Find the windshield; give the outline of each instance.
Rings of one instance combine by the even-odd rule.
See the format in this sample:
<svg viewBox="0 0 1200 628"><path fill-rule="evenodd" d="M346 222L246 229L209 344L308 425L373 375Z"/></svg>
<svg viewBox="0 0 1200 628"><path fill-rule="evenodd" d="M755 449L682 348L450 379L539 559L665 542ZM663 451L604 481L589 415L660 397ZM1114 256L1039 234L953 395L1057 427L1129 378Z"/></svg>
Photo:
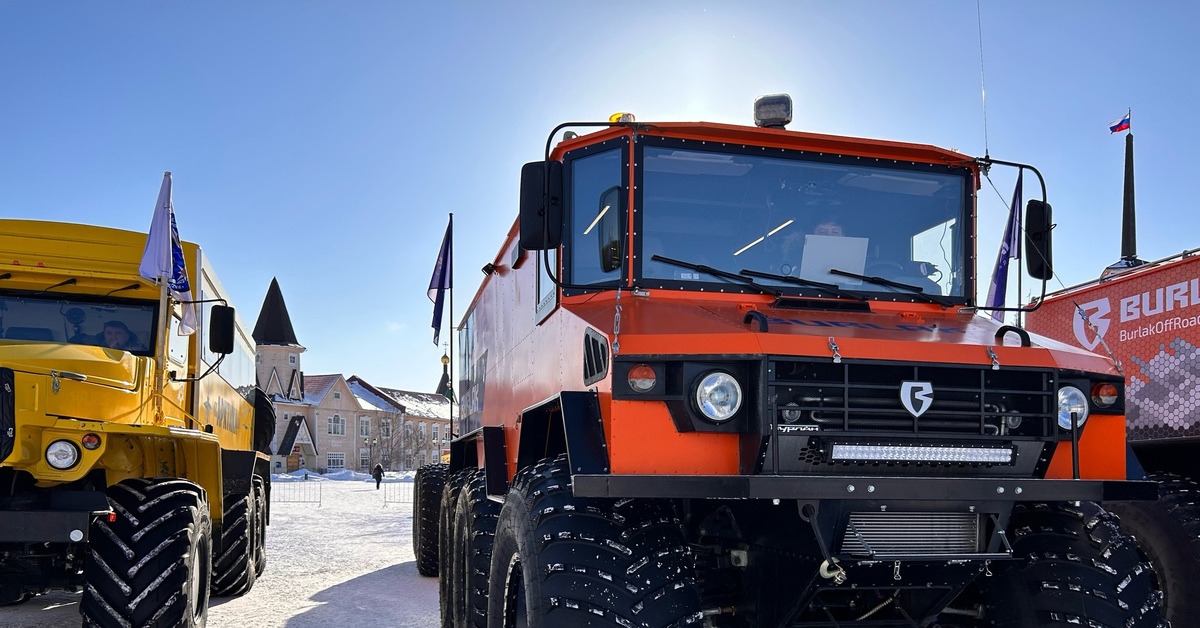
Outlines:
<svg viewBox="0 0 1200 628"><path fill-rule="evenodd" d="M746 288L688 268L652 260L654 254L735 273L745 270L822 282L864 294L885 293L888 300L920 300L911 289L895 287L891 282L919 288L926 295L964 297L969 289L965 230L968 215L967 170L918 164L895 164L889 160L795 155L775 148L769 151L779 156L763 157L764 151L720 152L678 147L644 146L635 250L641 285L646 287L714 289L700 284L721 284L720 290L738 291ZM827 296L829 292L759 275L758 282L791 293ZM869 282L853 275L885 278L890 282Z"/></svg>
<svg viewBox="0 0 1200 628"><path fill-rule="evenodd" d="M0 336L4 339L79 344L120 349L147 356L153 344L153 333L156 305L125 302L100 302L59 295L32 295L0 294Z"/></svg>

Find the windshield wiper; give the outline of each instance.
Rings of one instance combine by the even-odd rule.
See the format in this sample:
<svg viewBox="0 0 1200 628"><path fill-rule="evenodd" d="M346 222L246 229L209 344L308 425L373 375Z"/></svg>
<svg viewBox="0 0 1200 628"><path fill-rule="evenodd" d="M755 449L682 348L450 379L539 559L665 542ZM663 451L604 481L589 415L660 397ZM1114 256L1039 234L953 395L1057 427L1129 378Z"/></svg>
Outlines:
<svg viewBox="0 0 1200 628"><path fill-rule="evenodd" d="M122 291L131 290L136 290L140 289L141 284L136 283L121 287L113 290L105 294L105 296L109 296L114 293Z"/></svg>
<svg viewBox="0 0 1200 628"><path fill-rule="evenodd" d="M56 288L67 285L75 285L78 279L73 277L55 284L48 287L38 292L34 293L33 297L34 296L44 294Z"/></svg>
<svg viewBox="0 0 1200 628"><path fill-rule="evenodd" d="M906 290L917 294L927 299L931 302L941 305L948 308L953 306L954 304L938 295L926 294L923 287L897 282L880 277L862 275L838 269L830 269L830 274L839 275L854 278L874 284Z"/></svg>
<svg viewBox="0 0 1200 628"><path fill-rule="evenodd" d="M783 296L781 292L768 288L757 283L747 277L734 273L718 269L705 265L692 263L665 257L656 254L652 256L652 260L689 269L706 274L739 282L748 285L757 289L762 293L778 297Z"/></svg>
<svg viewBox="0 0 1200 628"><path fill-rule="evenodd" d="M806 287L816 288L836 295L842 298L866 301L866 297L843 290L838 285L809 280L792 276L761 272L748 269L741 269L740 274L758 278L769 279L790 283Z"/></svg>

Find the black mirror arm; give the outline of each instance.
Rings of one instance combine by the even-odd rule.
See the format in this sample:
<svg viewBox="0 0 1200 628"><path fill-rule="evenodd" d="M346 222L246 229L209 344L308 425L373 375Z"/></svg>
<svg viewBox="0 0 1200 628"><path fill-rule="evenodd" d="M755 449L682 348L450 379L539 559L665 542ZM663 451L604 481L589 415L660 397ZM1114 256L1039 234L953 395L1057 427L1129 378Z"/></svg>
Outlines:
<svg viewBox="0 0 1200 628"><path fill-rule="evenodd" d="M1046 203L1047 195L1046 181L1040 171L1032 165L1016 162L994 159L987 155L975 161L984 173L993 165L999 165L1031 170L1039 181L1042 201ZM975 306L975 310L1008 312L1006 311L1029 312L1037 310L1045 300L1048 279L1041 280L1042 286L1041 295L1032 306L1011 308L1001 307Z"/></svg>

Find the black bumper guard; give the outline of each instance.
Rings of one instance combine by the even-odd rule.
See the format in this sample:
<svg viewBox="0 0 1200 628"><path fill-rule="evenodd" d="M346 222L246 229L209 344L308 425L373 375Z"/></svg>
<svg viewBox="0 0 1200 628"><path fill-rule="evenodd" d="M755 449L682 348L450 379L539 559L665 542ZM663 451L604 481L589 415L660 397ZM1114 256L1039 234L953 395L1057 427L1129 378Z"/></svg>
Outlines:
<svg viewBox="0 0 1200 628"><path fill-rule="evenodd" d="M890 500L1022 502L1041 501L1125 501L1158 499L1157 483L1143 481L1010 478L939 478L917 477L805 476L625 475L578 474L572 477L575 495L583 497L636 498L852 500Z"/></svg>

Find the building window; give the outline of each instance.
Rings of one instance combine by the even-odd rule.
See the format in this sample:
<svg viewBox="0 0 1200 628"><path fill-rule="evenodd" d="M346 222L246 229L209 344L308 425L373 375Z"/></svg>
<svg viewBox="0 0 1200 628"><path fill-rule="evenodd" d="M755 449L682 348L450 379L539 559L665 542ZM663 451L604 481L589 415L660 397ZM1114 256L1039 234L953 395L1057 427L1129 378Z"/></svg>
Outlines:
<svg viewBox="0 0 1200 628"><path fill-rule="evenodd" d="M340 416L335 414L329 419L328 430L328 434L333 435L345 435L345 421Z"/></svg>
<svg viewBox="0 0 1200 628"><path fill-rule="evenodd" d="M391 438L391 423L390 419L381 419L380 430L380 436L383 438Z"/></svg>
<svg viewBox="0 0 1200 628"><path fill-rule="evenodd" d="M432 427L432 432L433 440L436 441L440 440L440 425L435 423Z"/></svg>
<svg viewBox="0 0 1200 628"><path fill-rule="evenodd" d="M419 422L419 432L421 440L426 440L427 436L426 425L424 422Z"/></svg>
<svg viewBox="0 0 1200 628"><path fill-rule="evenodd" d="M359 435L363 437L370 437L370 417L359 417Z"/></svg>
<svg viewBox="0 0 1200 628"><path fill-rule="evenodd" d="M390 465L391 459L390 451L388 449L384 449L381 453L381 461L385 467Z"/></svg>
<svg viewBox="0 0 1200 628"><path fill-rule="evenodd" d="M341 470L345 468L345 453L327 453L327 469L331 471L334 470Z"/></svg>
<svg viewBox="0 0 1200 628"><path fill-rule="evenodd" d="M298 361L298 355L291 352L288 356L289 365L296 365Z"/></svg>
<svg viewBox="0 0 1200 628"><path fill-rule="evenodd" d="M370 466L370 457L364 453L360 455L360 470L364 471L368 471Z"/></svg>
<svg viewBox="0 0 1200 628"><path fill-rule="evenodd" d="M336 399L340 399L341 397L340 392L338 391L334 391L333 394L333 398Z"/></svg>

